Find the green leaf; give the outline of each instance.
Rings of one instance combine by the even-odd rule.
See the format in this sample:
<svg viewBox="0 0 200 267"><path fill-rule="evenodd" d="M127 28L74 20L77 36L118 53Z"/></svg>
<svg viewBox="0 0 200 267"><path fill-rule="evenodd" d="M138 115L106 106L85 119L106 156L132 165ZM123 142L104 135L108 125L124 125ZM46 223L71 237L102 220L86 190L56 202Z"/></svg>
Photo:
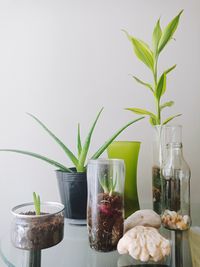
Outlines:
<svg viewBox="0 0 200 267"><path fill-rule="evenodd" d="M91 158L92 159L97 159L107 148L115 139L118 135L131 125L136 122L144 118L145 117L142 117L138 118L128 123L115 133L112 136L112 137L107 140L98 150Z"/></svg>
<svg viewBox="0 0 200 267"><path fill-rule="evenodd" d="M149 111L144 109L136 108L126 108L126 110L128 110L140 115L148 115L152 117L156 117L156 115Z"/></svg>
<svg viewBox="0 0 200 267"><path fill-rule="evenodd" d="M174 101L171 101L167 102L161 105L160 108L161 110L165 108L166 107L170 107L174 105Z"/></svg>
<svg viewBox="0 0 200 267"><path fill-rule="evenodd" d="M164 72L161 76L158 83L155 94L156 94L156 97L159 101L161 97L165 92L166 90L166 73Z"/></svg>
<svg viewBox="0 0 200 267"><path fill-rule="evenodd" d="M154 92L153 89L151 85L145 82L144 82L135 76L132 75L133 78L139 83L145 86L151 90L153 92Z"/></svg>
<svg viewBox="0 0 200 267"><path fill-rule="evenodd" d="M183 11L183 9L166 27L163 31L163 32L158 45L158 53L160 53L169 41L172 39L173 35L175 32L178 26L180 17Z"/></svg>
<svg viewBox="0 0 200 267"><path fill-rule="evenodd" d="M40 201L40 197L38 194L37 196L35 192L33 192L33 198L34 202L35 210L36 215L40 215L40 208L41 204Z"/></svg>
<svg viewBox="0 0 200 267"><path fill-rule="evenodd" d="M160 25L160 18L157 22L153 32L152 42L153 46L153 50L155 55L157 54L158 45L161 37L162 35L162 31Z"/></svg>
<svg viewBox="0 0 200 267"><path fill-rule="evenodd" d="M157 119L153 118L155 117L151 117L150 116L149 121L152 126L158 125Z"/></svg>
<svg viewBox="0 0 200 267"><path fill-rule="evenodd" d="M31 152L21 150L9 149L0 149L0 151L8 152L12 152L26 155L37 158L38 159L42 160L56 167L57 168L59 168L59 170L67 172L73 172L65 166L53 160L41 155Z"/></svg>
<svg viewBox="0 0 200 267"><path fill-rule="evenodd" d="M38 118L33 115L29 113L26 113L30 116L38 123L39 123L46 132L59 144L64 151L75 166L77 166L78 162L78 160L72 152L66 147L64 143L60 140L45 126Z"/></svg>
<svg viewBox="0 0 200 267"><path fill-rule="evenodd" d="M166 74L170 73L170 72L176 68L176 65L173 65L173 66L165 71Z"/></svg>
<svg viewBox="0 0 200 267"><path fill-rule="evenodd" d="M183 114L179 114L172 116L166 119L162 124L163 125L165 125L172 120L177 117L181 116Z"/></svg>
<svg viewBox="0 0 200 267"><path fill-rule="evenodd" d="M103 107L98 114L89 132L87 137L86 138L85 142L80 155L78 164L77 169L78 172L83 172L85 171L85 167L84 166L87 155L89 148L91 140L92 135L97 122L103 110Z"/></svg>
<svg viewBox="0 0 200 267"><path fill-rule="evenodd" d="M133 46L134 50L135 53L138 58L149 68L153 71L154 63L153 54L148 45L144 42L138 39L137 39L130 35L125 31L124 31L128 37L128 38L131 42Z"/></svg>
<svg viewBox="0 0 200 267"><path fill-rule="evenodd" d="M77 142L78 154L78 156L79 158L82 150L82 147L80 135L80 124L78 124L78 129Z"/></svg>
<svg viewBox="0 0 200 267"><path fill-rule="evenodd" d="M150 122L152 125L156 125L158 124L156 115L153 113L144 109L136 108L126 108L126 110L128 110L140 115L146 115L150 116Z"/></svg>
<svg viewBox="0 0 200 267"><path fill-rule="evenodd" d="M104 193L109 193L109 195L113 195L112 194L114 191L117 184L117 174L114 181L114 179L111 175L111 177L109 177L105 174L104 176L99 178L99 182L101 186L103 189Z"/></svg>

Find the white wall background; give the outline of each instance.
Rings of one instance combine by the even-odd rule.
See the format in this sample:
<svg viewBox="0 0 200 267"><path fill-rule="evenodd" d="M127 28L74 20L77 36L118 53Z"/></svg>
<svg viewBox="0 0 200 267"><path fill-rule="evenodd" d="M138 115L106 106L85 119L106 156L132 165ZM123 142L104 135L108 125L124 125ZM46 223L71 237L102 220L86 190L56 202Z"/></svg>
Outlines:
<svg viewBox="0 0 200 267"><path fill-rule="evenodd" d="M200 0L170 0L166 1L154 0L95 0L91 1L75 0L25 0L12 0L6 1L0 0L0 148L19 148L33 151L47 155L64 163L69 162L63 153L46 134L25 112L30 112L36 115L43 121L74 150L75 148L77 122L81 122L83 135L85 134L100 107L106 107L94 134L91 153L115 130L137 115L124 111L124 107L140 107L153 108L153 102L150 93L138 85L130 78L129 73L135 74L147 80L150 76L149 72L144 65L137 60L133 54L131 46L121 29L126 29L136 36L149 42L151 38L151 32L159 15L164 25L182 9L185 9L176 36L176 42L171 42L162 56L160 65L163 69L177 63L177 68L169 77L166 99L176 101L175 107L167 110L166 115L182 112L184 115L175 121L184 126L183 139L185 156L192 170L192 202L199 202L199 183L200 123L199 119L200 109L199 101L200 97L200 70L199 66L200 52L200 20L199 16ZM0 153L0 202L1 216L0 225L6 227L10 221L10 210L14 205L31 200L33 190L41 194L43 200L59 200L57 184L53 167L32 158L8 153ZM143 202L151 201L151 166L152 154L151 150L152 130L147 119L130 128L121 135L120 140L141 140L142 144L139 162L138 183L140 198Z"/></svg>

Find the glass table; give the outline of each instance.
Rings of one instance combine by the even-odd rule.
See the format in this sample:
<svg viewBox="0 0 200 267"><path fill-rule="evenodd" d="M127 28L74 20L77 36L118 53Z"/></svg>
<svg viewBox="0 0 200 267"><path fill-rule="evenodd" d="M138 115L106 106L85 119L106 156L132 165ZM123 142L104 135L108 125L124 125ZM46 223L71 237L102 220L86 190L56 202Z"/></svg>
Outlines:
<svg viewBox="0 0 200 267"><path fill-rule="evenodd" d="M86 226L82 226L72 225L68 223L65 223L65 235L63 241L59 244L51 248L42 250L42 255L41 266L44 267L118 267L133 266L137 264L129 255L119 255L117 251L103 253L92 250L89 246ZM14 247L11 243L9 233L5 233L0 240L0 266L2 267L6 266L11 267L30 267L28 260L29 255L28 251L21 250ZM189 233L188 231L184 232L182 237L176 236L174 232L170 232L172 243L172 257L171 267L192 267L188 237ZM200 225L200 205L193 205L192 215L193 221L193 225ZM177 257L181 257L180 261L182 261L182 266L177 266L176 262ZM175 239L176 241L176 247L175 244Z"/></svg>

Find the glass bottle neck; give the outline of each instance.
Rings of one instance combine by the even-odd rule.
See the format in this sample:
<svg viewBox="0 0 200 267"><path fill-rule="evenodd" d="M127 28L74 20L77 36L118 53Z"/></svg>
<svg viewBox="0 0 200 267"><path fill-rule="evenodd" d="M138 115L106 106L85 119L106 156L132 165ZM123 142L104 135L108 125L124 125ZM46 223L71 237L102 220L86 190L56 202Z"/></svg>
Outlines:
<svg viewBox="0 0 200 267"><path fill-rule="evenodd" d="M166 145L167 149L167 156L169 156L173 159L174 158L181 158L179 157L183 158L182 143L170 143Z"/></svg>

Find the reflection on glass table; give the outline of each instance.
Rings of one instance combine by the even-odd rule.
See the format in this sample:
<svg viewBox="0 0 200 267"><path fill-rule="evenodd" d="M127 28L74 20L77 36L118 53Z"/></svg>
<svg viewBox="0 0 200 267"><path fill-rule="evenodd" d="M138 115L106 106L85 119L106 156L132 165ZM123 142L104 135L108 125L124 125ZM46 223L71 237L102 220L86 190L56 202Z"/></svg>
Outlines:
<svg viewBox="0 0 200 267"><path fill-rule="evenodd" d="M117 251L110 252L104 253L93 251L89 246L87 230L86 226L80 226L72 225L65 223L65 236L63 241L59 244L54 247L47 249L42 250L42 267L115 267L134 266L138 263L129 256L127 255L119 255ZM2 267L6 266L11 267L30 267L27 264L29 255L28 251L21 250L16 248L11 244L10 237L10 233L5 233L5 235L1 237L0 244L0 266ZM183 267L192 267L190 253L188 237L188 232L186 231L183 235L181 243L182 249L182 257ZM200 205L195 205L192 210L193 220L193 225L200 225ZM174 231L172 234L172 261L170 266L175 267L181 267L175 265L175 260L176 256L174 243L175 239ZM199 267L198 265L193 267Z"/></svg>

